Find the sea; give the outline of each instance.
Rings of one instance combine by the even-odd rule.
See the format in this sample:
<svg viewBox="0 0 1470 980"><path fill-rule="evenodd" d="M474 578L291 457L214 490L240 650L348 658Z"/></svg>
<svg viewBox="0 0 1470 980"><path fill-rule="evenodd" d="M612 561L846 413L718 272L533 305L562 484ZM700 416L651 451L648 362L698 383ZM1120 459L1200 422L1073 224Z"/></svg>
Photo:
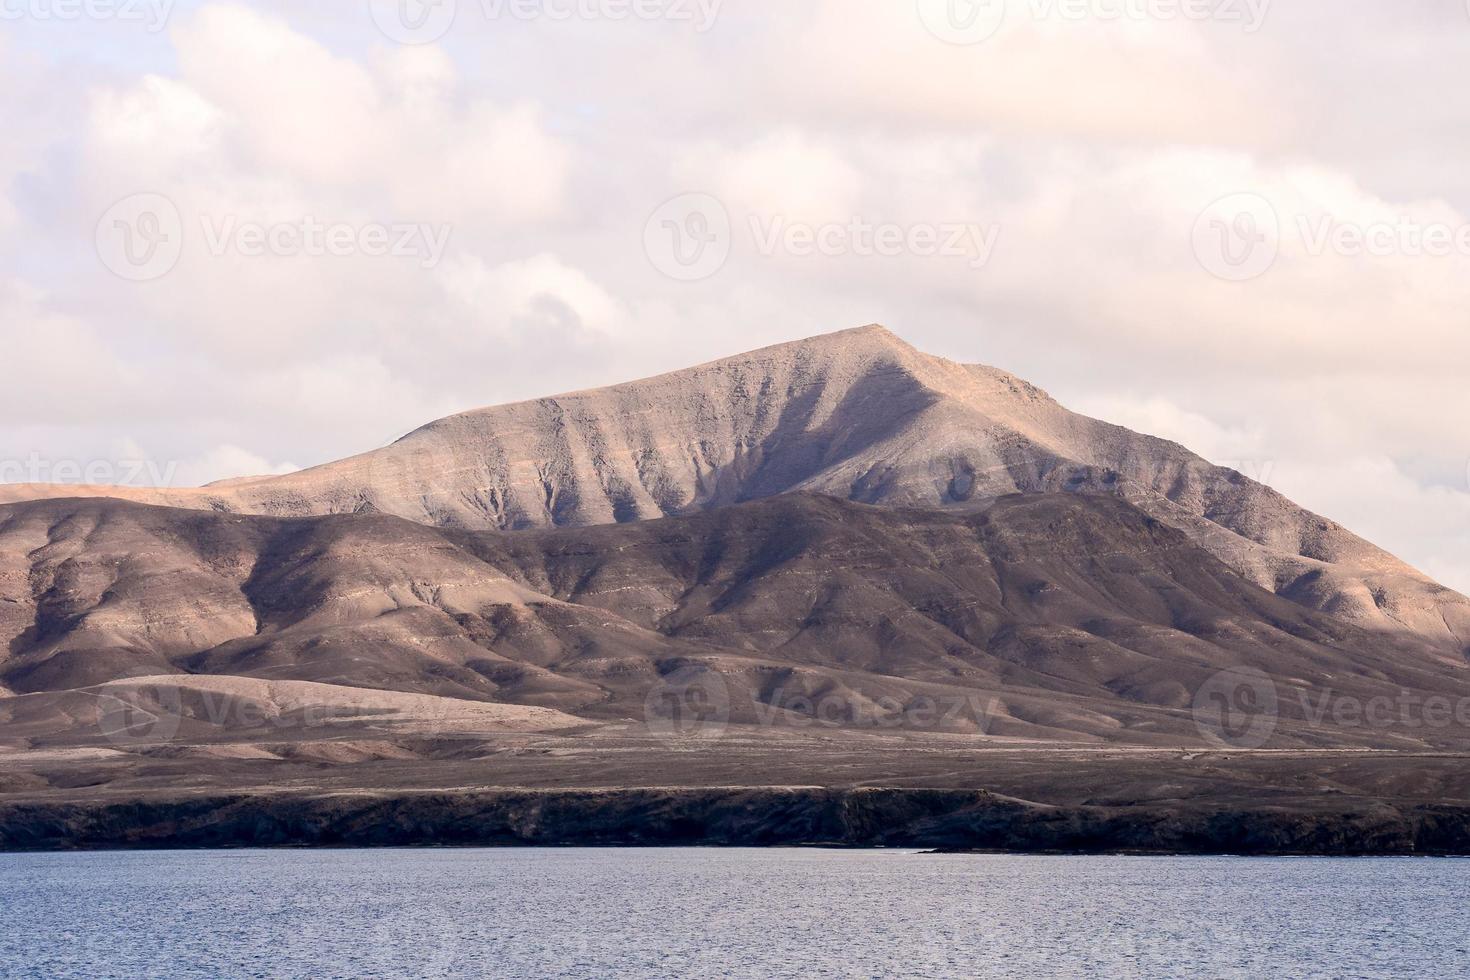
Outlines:
<svg viewBox="0 0 1470 980"><path fill-rule="evenodd" d="M1470 977L1470 861L1443 859L1292 859L942 855L908 850L682 849L258 850L0 854L0 977L123 978L446 978L1251 977Z"/></svg>

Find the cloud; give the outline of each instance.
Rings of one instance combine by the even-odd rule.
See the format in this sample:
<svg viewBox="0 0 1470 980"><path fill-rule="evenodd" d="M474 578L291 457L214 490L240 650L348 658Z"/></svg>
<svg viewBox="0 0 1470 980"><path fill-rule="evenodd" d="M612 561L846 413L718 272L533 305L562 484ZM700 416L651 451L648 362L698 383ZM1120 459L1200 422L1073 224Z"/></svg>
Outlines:
<svg viewBox="0 0 1470 980"><path fill-rule="evenodd" d="M9 425L18 426L90 421L127 403L140 390L136 373L109 354L104 336L85 320L55 310L50 295L19 279L0 279L0 313L6 362L14 366L0 387L0 409Z"/></svg>
<svg viewBox="0 0 1470 980"><path fill-rule="evenodd" d="M730 207L746 215L780 216L805 221L844 221L857 214L863 177L841 148L796 129L784 129L735 147L711 142L689 148L674 165L674 172L690 190L712 192Z"/></svg>
<svg viewBox="0 0 1470 980"><path fill-rule="evenodd" d="M194 88L178 81L150 74L130 88L122 90L101 89L95 97L91 113L92 141L111 168L118 168L131 177L149 174L167 179L187 172L187 168L219 153L225 113Z"/></svg>
<svg viewBox="0 0 1470 980"><path fill-rule="evenodd" d="M1098 396L1070 406L1074 410L1144 433L1173 441L1217 464L1233 466L1236 461L1261 460L1265 450L1263 434L1259 431L1223 425L1200 413L1182 408L1167 399L1156 396L1135 397L1118 394Z"/></svg>
<svg viewBox="0 0 1470 980"><path fill-rule="evenodd" d="M916 4L873 0L821 0L794 6L769 31L767 101L783 106L792 102L809 113L841 116L860 125L876 120L898 129L980 126L1026 138L1045 136L1132 143L1140 140L1232 144L1268 139L1287 125L1279 98L1229 56L1229 46L1210 45L1204 35L1221 26L1178 21L1166 24L1143 20L1028 16L1043 5L1012 2L1003 28L979 45L950 45L927 29Z"/></svg>
<svg viewBox="0 0 1470 980"><path fill-rule="evenodd" d="M240 6L214 4L179 22L170 36L178 62L175 73L150 72L130 83L92 88L87 130L80 134L86 165L80 193L95 214L138 191L161 193L178 208L183 225L184 255L165 281L117 293L111 316L128 316L187 350L227 353L241 363L265 366L288 356L318 357L369 334L402 329L405 313L431 303L438 290L426 268L457 243L555 219L565 208L570 151L547 130L542 110L532 98L500 98L468 87L447 55L433 49L381 48L356 60L296 31L283 19ZM370 228L382 227L395 248L405 229L421 229L413 241L435 240L405 257L314 253L298 244L249 251L237 234L283 232L280 242L301 243L318 226L342 227L355 242Z"/></svg>
<svg viewBox="0 0 1470 980"><path fill-rule="evenodd" d="M535 220L560 210L568 161L566 151L545 130L535 103L525 98L499 100L464 93L451 60L435 49L398 48L362 62L334 54L321 44L294 31L286 21L239 6L211 4L173 31L182 91L172 100L210 106L217 117L231 159L222 162L255 177L266 173L301 184L305 193L319 201L355 197L361 206L380 213L387 203L404 219L425 220L481 214L503 220ZM130 135L145 134L162 123L145 115L128 122Z"/></svg>
<svg viewBox="0 0 1470 980"><path fill-rule="evenodd" d="M500 335L536 334L550 340L548 335L615 334L627 320L626 312L612 295L581 271L566 265L554 255L545 254L492 267L476 256L455 258L442 272L441 281L452 300L480 318L485 328Z"/></svg>
<svg viewBox="0 0 1470 980"><path fill-rule="evenodd" d="M379 129L385 113L382 93L367 69L351 60L332 55L325 47L291 30L285 21L238 6L210 5L172 31L181 77L193 91L228 117L232 149L255 167L320 182L352 182L362 164L371 168L378 151L390 149L393 133Z"/></svg>
<svg viewBox="0 0 1470 980"><path fill-rule="evenodd" d="M213 482L247 476L278 475L293 472L301 468L292 463L273 463L261 456L234 445L225 444L214 447L197 457L180 462L172 474L175 486L184 487L203 486Z"/></svg>
<svg viewBox="0 0 1470 980"><path fill-rule="evenodd" d="M1361 456L1328 463L1301 463L1283 460L1276 468L1274 487L1300 503L1339 522L1410 561L1451 588L1470 595L1470 490L1470 486L1427 486L1404 472L1396 461L1386 457Z"/></svg>
<svg viewBox="0 0 1470 980"><path fill-rule="evenodd" d="M1270 464L1272 481L1427 569L1463 583L1458 502L1470 448L1468 258L1314 253L1302 228L1465 224L1470 208L1466 168L1470 22L1458 3L1398 6L1355 0L1276 3L1258 32L1210 23L1014 17L982 45L947 45L927 31L914 2L843 0L727 6L706 34L679 24L467 20L436 46L390 45L361 6L250 2L193 4L176 11L170 33L123 46L101 28L67 36L16 21L1 40L0 221L8 272L0 286L0 336L12 372L1 398L0 453L100 457L134 437L159 458L189 462L200 480L288 460L308 465L378 445L431 418L471 406L626 379L817 332L880 320L935 353L1007 367L1087 412L1175 439L1219 462ZM1000 227L994 258L982 268L943 258L761 255L750 240L749 215L803 222L978 223ZM298 223L309 217L325 223L419 223L452 228L443 260L210 252L201 222ZM664 200L692 189L724 199L738 235L725 268L695 284L668 280L643 255L643 224ZM144 190L169 196L185 221L184 253L171 274L150 283L123 282L100 265L93 240L98 217L119 198ZM1242 192L1269 202L1283 228L1279 258L1256 280L1215 278L1196 255L1194 229L1211 202Z"/></svg>
<svg viewBox="0 0 1470 980"><path fill-rule="evenodd" d="M241 6L209 5L174 29L172 39L178 67L176 75L147 74L131 85L94 90L89 138L93 180L110 182L110 195L150 178L185 185L179 192L225 208L239 206L253 195L281 197L284 208L347 209L383 217L425 220L470 214L505 220L533 220L556 214L562 207L568 152L545 128L536 102L525 97L496 99L467 91L448 58L436 50L396 49L359 62L294 31L286 21Z"/></svg>

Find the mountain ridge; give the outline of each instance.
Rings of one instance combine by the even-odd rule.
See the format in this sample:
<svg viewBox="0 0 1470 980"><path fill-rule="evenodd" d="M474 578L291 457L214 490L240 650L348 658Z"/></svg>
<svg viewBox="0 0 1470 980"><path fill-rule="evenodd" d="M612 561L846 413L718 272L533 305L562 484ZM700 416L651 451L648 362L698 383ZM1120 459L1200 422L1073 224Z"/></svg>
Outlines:
<svg viewBox="0 0 1470 980"><path fill-rule="evenodd" d="M986 745L1048 741L1173 747L1201 741L1191 702L1221 670L1256 670L1281 679L1280 745L1415 747L1461 741L1459 731L1352 729L1310 721L1290 690L1329 690L1364 701L1405 691L1470 697L1470 679L1460 658L1408 635L1390 640L1255 587L1174 528L1119 499L1071 494L1017 494L972 511L874 507L819 494L788 494L684 516L630 524L507 533L436 528L381 514L283 518L167 508L106 499L36 501L0 507L0 681L16 694L0 699L0 743L19 736L31 747L108 744L96 708L100 695L135 698L149 716L181 710L181 725L207 741L246 737L261 724L213 733L197 703L209 690L228 690L278 712L266 683L296 685L292 699L403 713L422 728L474 701L548 710L597 727L648 723L649 700L672 675L712 679L732 723L774 731L819 722L860 733L895 704L904 718L927 703L964 709L919 731L929 737L978 736ZM396 697L363 700L374 689Z"/></svg>
<svg viewBox="0 0 1470 980"><path fill-rule="evenodd" d="M1119 497L1183 531L1247 579L1298 603L1376 630L1411 633L1461 654L1470 653L1470 601L1346 530L1234 471L1212 465L1180 445L1071 413L1039 388L1005 371L924 355L881 326L872 325L763 348L646 379L458 413L422 426L382 449L284 476L231 480L195 490L139 491L97 487L86 492L166 505L283 516L379 511L437 527L509 530L613 524L694 513L784 493L815 492L869 504L965 510L1012 493L1066 492ZM0 501L67 495L66 488L0 487Z"/></svg>

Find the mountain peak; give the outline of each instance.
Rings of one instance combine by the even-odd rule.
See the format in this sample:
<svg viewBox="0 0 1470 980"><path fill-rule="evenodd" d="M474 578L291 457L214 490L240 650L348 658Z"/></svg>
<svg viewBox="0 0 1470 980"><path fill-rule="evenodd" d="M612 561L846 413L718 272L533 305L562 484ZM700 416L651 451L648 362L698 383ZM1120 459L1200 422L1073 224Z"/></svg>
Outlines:
<svg viewBox="0 0 1470 980"><path fill-rule="evenodd" d="M645 380L475 410L429 424L381 450L289 475L183 491L89 491L200 509L296 516L358 512L368 503L379 511L428 525L505 530L623 523L713 510L730 504L794 492L818 493L866 504L960 510L984 508L1002 495L1064 492L1119 497L1188 535L1248 579L1302 603L1378 629L1411 629L1463 654L1470 641L1470 605L1356 536L1298 507L1276 492L1217 467L1177 445L1072 413L1023 380L994 369L966 366L920 352L878 323L771 346ZM2 488L0 500L79 495L77 489Z"/></svg>
<svg viewBox="0 0 1470 980"><path fill-rule="evenodd" d="M724 367L732 364L772 361L815 354L830 358L847 355L876 355L887 354L904 359L927 356L883 325L874 323L772 344L745 352L721 357L692 367L672 372L658 378L672 378L715 367Z"/></svg>
<svg viewBox="0 0 1470 980"><path fill-rule="evenodd" d="M865 325L811 336L791 343L798 346L838 346L893 349L919 354L919 350L882 324L872 323Z"/></svg>

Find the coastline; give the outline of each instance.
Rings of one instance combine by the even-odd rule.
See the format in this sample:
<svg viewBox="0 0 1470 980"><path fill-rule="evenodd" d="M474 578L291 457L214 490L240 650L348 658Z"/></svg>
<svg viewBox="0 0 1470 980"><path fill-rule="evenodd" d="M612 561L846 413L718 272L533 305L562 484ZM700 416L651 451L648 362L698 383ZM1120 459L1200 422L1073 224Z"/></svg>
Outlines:
<svg viewBox="0 0 1470 980"><path fill-rule="evenodd" d="M1350 803L1312 807L1250 806L1208 807L1151 803L1134 806L1044 805L971 789L765 787L583 790L514 789L464 791L226 794L148 800L0 802L0 852L180 849L393 847L642 846L905 848L957 853L1291 856L1470 856L1470 807L1439 803Z"/></svg>

